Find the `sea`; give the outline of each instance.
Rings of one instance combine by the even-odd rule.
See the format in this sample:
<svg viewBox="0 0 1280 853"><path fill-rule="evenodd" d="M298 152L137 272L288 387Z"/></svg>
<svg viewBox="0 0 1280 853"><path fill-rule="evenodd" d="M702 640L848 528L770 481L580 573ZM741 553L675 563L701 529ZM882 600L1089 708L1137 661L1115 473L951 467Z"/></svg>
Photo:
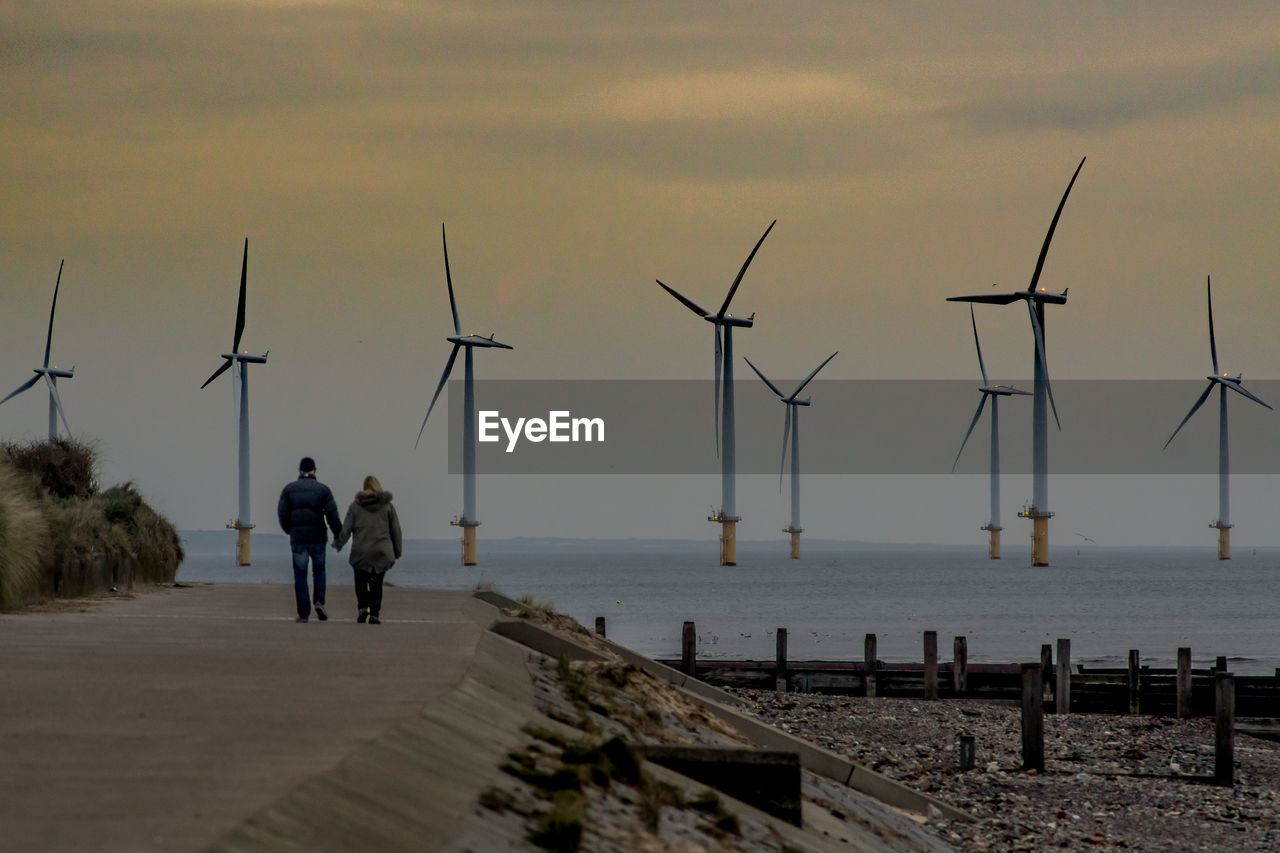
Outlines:
<svg viewBox="0 0 1280 853"><path fill-rule="evenodd" d="M532 596L590 628L604 616L608 638L648 657L678 658L684 621L695 622L699 658L774 660L777 628L786 628L791 660L862 660L865 634L877 634L878 658L889 663L922 661L922 632L937 630L940 660L950 660L952 637L965 636L970 663L1039 662L1041 645L1069 637L1073 662L1094 667L1124 667L1130 649L1138 649L1143 665L1173 668L1179 646L1191 647L1193 666L1209 668L1218 656L1226 656L1233 673L1271 676L1280 668L1280 548L1249 549L1220 562L1213 548L1064 546L1051 550L1050 567L1031 568L1028 555L1007 548L1004 560L989 560L984 547L884 544L848 541L804 541L802 559L789 559L787 541L739 541L737 566L719 566L716 540L606 540L535 538L492 540L479 539L477 566L462 566L459 540L407 540L403 557L387 576L383 620L395 621L395 588L472 589L485 584L513 598ZM252 566L235 566L232 531L183 531L186 557L178 572L178 581L292 584L288 538L274 533L253 536ZM341 618L344 595L355 618L355 603L347 554L329 550L328 573L330 618ZM264 590L264 595L280 595L282 611L292 612L292 591Z"/></svg>

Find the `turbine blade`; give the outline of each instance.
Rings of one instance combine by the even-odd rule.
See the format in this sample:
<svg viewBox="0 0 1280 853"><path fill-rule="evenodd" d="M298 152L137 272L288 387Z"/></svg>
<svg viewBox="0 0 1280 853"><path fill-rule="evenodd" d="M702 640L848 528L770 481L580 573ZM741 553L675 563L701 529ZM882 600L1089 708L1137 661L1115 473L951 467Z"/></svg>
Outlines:
<svg viewBox="0 0 1280 853"><path fill-rule="evenodd" d="M446 274L447 284L455 332L456 335L461 335L460 329L460 325L453 288L451 280L451 273L447 250L447 239L445 233L445 227L442 222L442 241L444 245L444 257L446 268Z"/></svg>
<svg viewBox="0 0 1280 853"><path fill-rule="evenodd" d="M984 294L968 296L948 297L946 301L966 302L975 303L1006 305L1024 298L1027 292L1023 291L1018 292L1010 294L994 294L988 295Z"/></svg>
<svg viewBox="0 0 1280 853"><path fill-rule="evenodd" d="M1204 403L1213 389L1215 384L1214 382L1209 382L1207 386L1188 413L1183 419L1162 448L1162 450L1168 447L1171 442L1181 429Z"/></svg>
<svg viewBox="0 0 1280 853"><path fill-rule="evenodd" d="M700 317L707 317L709 312L698 304L680 294L676 291L659 280L656 280L659 285L670 294L679 301Z"/></svg>
<svg viewBox="0 0 1280 853"><path fill-rule="evenodd" d="M1061 426L1054 400L1045 351L1043 331L1038 316L1034 300L1027 300L1030 315L1036 344L1037 355L1045 380L1046 390L1058 429L1061 430Z"/></svg>
<svg viewBox="0 0 1280 853"><path fill-rule="evenodd" d="M722 353L719 324L714 324L715 340L714 365L714 394L715 442L717 458L719 458L720 420Z"/></svg>
<svg viewBox="0 0 1280 853"><path fill-rule="evenodd" d="M833 353L828 357L802 381L789 398L791 400L795 400L807 385L825 365L837 355L838 351Z"/></svg>
<svg viewBox="0 0 1280 853"><path fill-rule="evenodd" d="M429 416L445 384L449 377L461 345L455 343L436 389L434 393L423 421L415 443L415 450L419 443Z"/></svg>
<svg viewBox="0 0 1280 853"><path fill-rule="evenodd" d="M954 472L967 441L979 420L989 394L983 393L978 407L957 453L952 470Z"/></svg>
<svg viewBox="0 0 1280 853"><path fill-rule="evenodd" d="M973 308L971 303L971 319L979 362L982 379L984 385L989 385L989 382L982 355L980 345L978 334L976 327L976 319Z"/></svg>
<svg viewBox="0 0 1280 853"><path fill-rule="evenodd" d="M1211 353L1214 374L1217 375L1219 371L1213 320L1212 308L1211 285L1210 277L1207 275L1207 287L1208 309L1209 330Z"/></svg>
<svg viewBox="0 0 1280 853"><path fill-rule="evenodd" d="M793 406L789 405L785 405L786 413L784 423L784 432L782 446L782 455L780 463L779 488L780 493L782 490L783 476L785 469L786 460L791 428L791 419L793 415Z"/></svg>
<svg viewBox="0 0 1280 853"><path fill-rule="evenodd" d="M52 300L44 358L43 367L48 368L50 359L52 333L53 329L57 298L60 285L60 280L65 260L64 258L60 263L59 269L55 286L55 292Z"/></svg>
<svg viewBox="0 0 1280 853"><path fill-rule="evenodd" d="M747 258L734 281L717 315L719 318L723 318L727 311L729 305L746 271L764 240L776 223L775 219L761 237Z"/></svg>
<svg viewBox="0 0 1280 853"><path fill-rule="evenodd" d="M24 383L5 397L0 400L0 404L29 389L35 385L40 379L43 374L36 373L31 379Z"/></svg>
<svg viewBox="0 0 1280 853"><path fill-rule="evenodd" d="M1269 409L1274 408L1247 390L1237 383L1233 382L1223 382L1222 384L1246 397L1251 400Z"/></svg>
<svg viewBox="0 0 1280 853"><path fill-rule="evenodd" d="M785 399L785 395L780 392L775 385L768 380L763 374L749 359L744 357L744 359L753 370L766 385L780 398Z"/></svg>
<svg viewBox="0 0 1280 853"><path fill-rule="evenodd" d="M247 279L247 253L248 241L246 236L242 264L242 272L239 293L236 322L232 352L237 354L245 325L246 313Z"/></svg>
<svg viewBox="0 0 1280 853"><path fill-rule="evenodd" d="M1086 159L1082 158L1065 191L1051 222L1039 255L1033 276L1027 292L1034 293L1046 258L1052 238L1068 196L1077 177Z"/></svg>
<svg viewBox="0 0 1280 853"><path fill-rule="evenodd" d="M54 379L47 374L43 374L52 400L57 413L61 418L64 428L70 438L71 431L67 422Z"/></svg>
<svg viewBox="0 0 1280 853"><path fill-rule="evenodd" d="M201 385L201 389L205 388L223 373L231 367L233 360L231 359L226 359L222 365Z"/></svg>

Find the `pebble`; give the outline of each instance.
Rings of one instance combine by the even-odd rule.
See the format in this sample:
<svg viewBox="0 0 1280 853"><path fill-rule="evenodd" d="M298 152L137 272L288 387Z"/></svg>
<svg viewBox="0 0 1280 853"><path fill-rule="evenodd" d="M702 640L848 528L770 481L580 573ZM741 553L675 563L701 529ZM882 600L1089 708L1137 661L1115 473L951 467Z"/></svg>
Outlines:
<svg viewBox="0 0 1280 853"><path fill-rule="evenodd" d="M1190 853L1195 850L1280 850L1280 743L1236 736L1237 781L1233 788L1204 784L1184 777L1212 774L1214 733L1212 718L1181 720L1146 716L1050 715L1045 717L1046 770L1041 774L1015 772L1021 763L1020 719L1017 707L975 700L920 701L790 694L781 702L773 691L735 690L747 712L902 782L969 811L979 824L938 819L927 824L959 850L1132 849ZM959 773L955 743L961 733L975 736L977 772Z"/></svg>

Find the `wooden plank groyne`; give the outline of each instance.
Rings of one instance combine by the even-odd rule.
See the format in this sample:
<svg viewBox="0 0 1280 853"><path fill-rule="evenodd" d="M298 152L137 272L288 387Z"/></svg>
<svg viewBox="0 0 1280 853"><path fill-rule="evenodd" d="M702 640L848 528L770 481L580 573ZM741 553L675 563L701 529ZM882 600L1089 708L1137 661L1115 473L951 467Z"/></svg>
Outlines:
<svg viewBox="0 0 1280 853"><path fill-rule="evenodd" d="M694 623L686 623L681 657L658 660L714 686L836 695L935 699L969 698L1016 703L1022 701L1021 663L969 663L965 637L954 637L952 660L938 660L936 632L924 632L922 662L886 662L875 656L876 635L866 635L866 654L863 661L791 660L786 655L786 629L777 629L778 650L774 660L737 660L701 659L696 657ZM1139 650L1129 650L1127 668L1088 667L1070 663L1070 640L1060 639L1057 644L1058 660L1055 666L1053 646L1042 645L1040 659L1044 708L1051 713L1141 714L1176 717L1212 717L1215 713L1215 684L1218 674L1227 672L1226 657L1218 657L1213 668L1191 668L1189 647L1179 648L1177 668L1162 668L1142 665ZM1233 675L1236 716L1280 718L1280 672L1273 675ZM602 620L597 620L597 630L603 632Z"/></svg>

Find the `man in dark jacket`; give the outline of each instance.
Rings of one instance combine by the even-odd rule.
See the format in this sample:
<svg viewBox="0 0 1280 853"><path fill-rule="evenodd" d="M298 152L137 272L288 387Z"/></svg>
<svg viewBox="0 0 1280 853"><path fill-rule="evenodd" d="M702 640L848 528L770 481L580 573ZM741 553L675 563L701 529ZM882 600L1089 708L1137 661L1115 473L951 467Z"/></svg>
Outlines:
<svg viewBox="0 0 1280 853"><path fill-rule="evenodd" d="M299 477L285 486L278 501L278 517L281 528L290 536L298 618L299 623L308 621L311 608L311 597L308 593L307 566L310 559L314 580L314 604L317 617L322 622L328 618L324 608L326 586L325 575L325 549L328 538L326 524L336 537L341 529L341 523L336 502L329 488L315 478L316 465L312 457L303 457L299 463Z"/></svg>

